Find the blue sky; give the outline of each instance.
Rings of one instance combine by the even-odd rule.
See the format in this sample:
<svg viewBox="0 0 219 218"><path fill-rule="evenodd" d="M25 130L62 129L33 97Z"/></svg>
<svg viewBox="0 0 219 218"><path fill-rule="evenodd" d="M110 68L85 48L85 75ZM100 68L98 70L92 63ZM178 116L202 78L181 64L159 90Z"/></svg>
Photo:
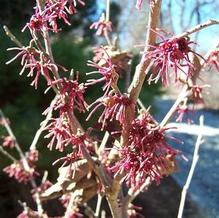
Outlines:
<svg viewBox="0 0 219 218"><path fill-rule="evenodd" d="M212 26L207 28L199 32L199 39L198 41L199 47L202 47L202 49L207 50L215 46L215 44L219 42L219 25L214 25ZM213 4L203 7L200 11L201 19L201 23L208 21L210 19L214 19L219 20L219 14L217 10L213 10L214 4L213 2ZM180 20L180 12L179 14L180 9L180 5L178 3L177 5L177 0L175 0L173 5L172 12L174 20L174 27L176 31L176 33L180 33L182 31L179 24ZM184 15L185 23L188 23L190 15L196 1L192 0L186 0L187 3L185 7L185 13ZM194 16L189 26L192 27L196 25L196 17Z"/></svg>
<svg viewBox="0 0 219 218"><path fill-rule="evenodd" d="M200 50L207 50L215 46L216 42L217 44L219 40L219 25L215 25L200 31L198 41L198 45L197 49ZM200 11L201 17L201 23L205 22L210 19L215 19L219 20L219 15L218 10L214 9L213 11L214 3L213 3L206 6L202 7ZM180 6L179 2L183 0L173 0L172 3L172 7L173 23L175 31L177 34L182 32L182 29L181 29L179 24L180 20ZM188 24L189 18L192 10L196 1L192 0L186 0L185 10L184 17L185 23ZM98 7L99 5L98 14L100 15L105 8L105 4L106 0L98 0ZM196 17L194 16L190 24L189 23L189 27L194 27L196 24ZM115 3L119 0L114 0ZM166 0L163 0L164 5ZM129 0L132 1L136 1L134 0ZM215 0L216 3L217 0Z"/></svg>

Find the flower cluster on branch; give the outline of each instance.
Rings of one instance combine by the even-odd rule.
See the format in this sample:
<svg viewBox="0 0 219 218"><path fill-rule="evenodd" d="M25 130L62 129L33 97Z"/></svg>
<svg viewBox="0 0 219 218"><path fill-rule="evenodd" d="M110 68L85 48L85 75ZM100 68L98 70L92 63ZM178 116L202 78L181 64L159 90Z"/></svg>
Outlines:
<svg viewBox="0 0 219 218"><path fill-rule="evenodd" d="M132 187L139 188L149 177L151 181L155 181L158 185L160 180L164 175L163 174L164 168L167 172L169 166L168 162L170 159L174 160L176 155L178 152L169 145L166 140L165 134L166 128L160 128L158 124L148 112L143 112L140 116L133 121L130 129L129 136L129 146L123 148L119 150L121 158L115 165L112 170L118 173L123 173L124 175L123 179L127 182L128 185Z"/></svg>

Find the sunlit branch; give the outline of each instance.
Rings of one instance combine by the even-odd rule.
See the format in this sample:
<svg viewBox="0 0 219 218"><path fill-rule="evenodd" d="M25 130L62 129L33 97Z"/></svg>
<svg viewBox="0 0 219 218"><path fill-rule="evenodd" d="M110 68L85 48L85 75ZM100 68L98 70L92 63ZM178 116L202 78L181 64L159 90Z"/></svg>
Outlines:
<svg viewBox="0 0 219 218"><path fill-rule="evenodd" d="M197 140L195 146L193 157L192 163L187 179L182 191L180 204L179 207L178 214L177 218L182 218L184 207L185 202L187 193L188 190L192 179L193 173L194 175L195 168L199 159L199 149L201 144L203 143L201 131L197 138ZM202 128L204 124L204 118L202 115L200 118L200 128Z"/></svg>

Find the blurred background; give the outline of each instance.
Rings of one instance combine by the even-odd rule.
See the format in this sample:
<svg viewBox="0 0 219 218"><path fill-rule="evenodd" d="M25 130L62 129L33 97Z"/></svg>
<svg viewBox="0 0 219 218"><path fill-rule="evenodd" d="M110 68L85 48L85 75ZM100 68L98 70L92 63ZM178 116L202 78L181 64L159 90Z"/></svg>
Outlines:
<svg viewBox="0 0 219 218"><path fill-rule="evenodd" d="M15 0L0 0L1 5L0 10L0 107L11 122L11 126L24 151L28 148L39 125L43 119L42 114L53 97L53 93L44 94L46 85L42 79L37 92L30 84L31 80L24 76L19 76L20 63L16 60L8 66L4 63L12 58L13 54L6 51L7 48L15 46L5 34L2 25L7 25L10 29L23 44L27 45L30 39L28 32L20 33L32 14L35 1ZM71 18L72 26L63 26L63 32L52 36L52 47L56 63L80 72L80 80L85 82L85 73L90 70L86 64L88 60L92 59L92 48L101 44L105 40L96 38L94 31L88 29L91 23L98 20L101 14L105 9L105 0L86 0L86 6L79 8L78 13ZM218 183L219 175L218 169L219 165L219 135L213 137L205 136L205 142L201 148L200 159L192 183L188 200L186 204L185 217L206 217L213 218L219 217L219 187ZM180 134L173 136L185 142L183 146L178 147L190 161L180 160L180 170L171 179L165 179L159 187L153 186L148 193L140 195L136 203L143 207L143 214L148 217L160 217L175 218L177 212L180 195L181 187L185 182L191 162L196 135ZM134 57L131 66L131 77L139 58L139 53L144 42L148 10L148 1L146 0L141 11L136 10L135 5L136 1L127 0L119 1L114 0L111 5L111 20L113 24L112 38L118 38L118 43L121 49L131 52ZM218 10L219 4L218 0L165 0L162 7L161 20L161 27L174 34L180 33L193 26L211 19L219 19ZM152 111L157 119L161 120L170 107L177 94L178 88L173 86L163 89L160 84L149 86L145 82L140 98L146 107L152 105ZM204 113L207 126L219 129L219 93L217 89L219 81L219 74L213 69L202 74L204 82L211 85L205 98L205 108L199 110L194 116L194 123L197 124L199 115ZM19 185L20 191L13 186L18 184L8 178L0 171L0 217L15 217L21 209L17 204L18 199L27 199L31 201L29 196L24 195L25 186ZM219 42L219 26L214 26L191 37L197 42L196 49L203 55L211 48L215 47ZM56 168L50 166L59 156L59 152L50 152L46 147L46 141L41 139L39 143L39 149L42 153L39 163L40 172L47 170L50 172L49 179L54 182L57 176ZM86 101L91 102L102 93L101 86L88 89ZM9 164L8 160L0 154L0 169ZM6 134L4 130L0 128L0 136ZM121 82L120 86L125 88L125 82ZM86 122L85 127L90 125ZM81 116L82 120L86 117Z"/></svg>

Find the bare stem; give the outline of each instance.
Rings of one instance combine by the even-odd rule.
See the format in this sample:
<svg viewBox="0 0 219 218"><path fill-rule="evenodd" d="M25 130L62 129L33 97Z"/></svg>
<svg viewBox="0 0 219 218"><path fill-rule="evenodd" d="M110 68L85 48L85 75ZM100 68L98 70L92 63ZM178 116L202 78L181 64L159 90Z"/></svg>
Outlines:
<svg viewBox="0 0 219 218"><path fill-rule="evenodd" d="M72 210L73 205L74 203L75 197L74 193L69 194L71 195L67 208L65 214L64 218L68 218Z"/></svg>
<svg viewBox="0 0 219 218"><path fill-rule="evenodd" d="M106 21L109 21L110 19L110 0L106 0Z"/></svg>
<svg viewBox="0 0 219 218"><path fill-rule="evenodd" d="M42 122L40 127L37 131L32 142L31 147L30 145L30 150L36 150L36 146L41 135L43 131L50 119L51 119L53 110L52 109L55 103L56 103L57 95L53 100L50 105L50 109L51 108L47 115L45 120Z"/></svg>
<svg viewBox="0 0 219 218"><path fill-rule="evenodd" d="M13 140L15 143L15 147L17 151L18 152L20 157L23 159L25 158L25 156L19 145L15 136L6 119L1 109L0 110L0 116L2 119L3 124L9 135Z"/></svg>
<svg viewBox="0 0 219 218"><path fill-rule="evenodd" d="M144 55L143 55L140 62L136 68L133 80L131 84L128 89L128 93L131 100L133 104L136 104L138 98L141 90L145 79L145 70L149 71L151 66L150 60L145 60ZM146 44L144 52L148 51L152 48L148 45L154 45L156 41L156 34L153 30L157 28L159 22L160 14L161 0L151 0L150 3L150 11L149 15L147 33L146 40ZM126 116L127 118L123 126L121 141L121 146L125 146L128 142L128 136L131 123L133 120L135 116L135 111L133 110L133 106L131 106L126 108Z"/></svg>
<svg viewBox="0 0 219 218"><path fill-rule="evenodd" d="M105 40L106 38L107 44L111 47L112 46L111 39L110 41L109 35L107 31L105 31L104 34Z"/></svg>
<svg viewBox="0 0 219 218"><path fill-rule="evenodd" d="M95 216L95 217L99 217L101 206L102 201L102 197L99 193L98 196L96 207Z"/></svg>
<svg viewBox="0 0 219 218"><path fill-rule="evenodd" d="M6 119L1 109L0 112L0 117L2 117L2 121L10 137L14 140L15 144L15 147L23 163L23 166L26 172L31 173L31 169L25 156L19 145L15 136ZM37 209L40 217L41 217L43 213L43 209L42 204L40 200L39 193L37 190L37 186L35 181L33 177L32 176L30 181L32 188L36 190L36 199Z"/></svg>
<svg viewBox="0 0 219 218"><path fill-rule="evenodd" d="M98 153L99 155L104 151L105 147L110 135L108 131L106 131L102 140L100 146L98 150Z"/></svg>
<svg viewBox="0 0 219 218"><path fill-rule="evenodd" d="M193 28L189 29L189 30L182 33L174 37L174 38L178 37L177 38L185 37L199 31L212 25L219 24L219 21L211 19L206 22L198 25Z"/></svg>
<svg viewBox="0 0 219 218"><path fill-rule="evenodd" d="M110 21L110 0L106 0L106 11L105 18L106 22ZM111 41L109 37L108 31L104 31L104 36L109 46L113 46L112 45ZM103 15L104 17L104 14Z"/></svg>
<svg viewBox="0 0 219 218"><path fill-rule="evenodd" d="M145 71L149 71L152 65L149 60L145 60L144 55L143 55L140 62L136 68L133 80L131 84L128 89L128 93L131 100L134 105L137 101L145 79ZM156 35L154 31L153 30L157 28L159 22L160 16L160 14L161 0L151 0L150 3L150 11L149 15L147 31L146 40L146 45L144 51L145 52L149 51L152 48L148 45L154 45L156 42ZM125 146L128 144L128 140L129 130L132 122L135 116L135 112L132 107L132 106L126 108L126 115L127 119L123 125L121 140L120 144L122 145L120 146ZM116 207L115 203L115 195L112 200L107 198L109 204L113 204L111 206L111 211L114 207L116 211L112 211L112 213L116 213L116 216L120 217L121 216L125 218L126 216L127 218L127 211L129 203L131 199L127 199L125 202L123 209ZM116 187L120 185L119 181L118 183L115 183Z"/></svg>
<svg viewBox="0 0 219 218"><path fill-rule="evenodd" d="M150 11L149 15L147 31L146 44L144 51L144 53L150 50L151 49L149 45L154 45L156 42L156 33L152 30L155 30L157 27L159 22L160 16L160 14L161 0L151 0L150 7ZM128 92L130 95L131 100L135 103L137 100L139 96L142 86L144 82L145 76L145 71L148 67L150 63L150 61L149 60L145 60L144 55L143 55L141 59L140 63L136 68L135 74L132 82L128 90Z"/></svg>
<svg viewBox="0 0 219 218"><path fill-rule="evenodd" d="M124 218L126 217L122 217L122 211L120 207L119 206L117 193L116 195L112 193L108 193L106 196L106 198L108 202L110 209L113 218Z"/></svg>
<svg viewBox="0 0 219 218"><path fill-rule="evenodd" d="M184 207L185 202L188 188L189 188L195 168L197 164L199 157L199 151L200 145L203 143L201 130L197 138L197 140L195 146L193 157L192 163L187 179L182 191L180 205L179 204L179 209L177 218L182 218ZM202 115L200 118L200 126L202 129L204 121L204 117Z"/></svg>
<svg viewBox="0 0 219 218"><path fill-rule="evenodd" d="M54 60L53 54L52 52L51 43L48 31L46 29L44 32L43 30L43 35L45 47L46 51L50 58L53 63L55 63ZM36 0L36 2L40 12L42 12L43 4L42 0ZM55 75L56 79L59 79L60 77L57 71L57 70L54 69L54 77Z"/></svg>
<svg viewBox="0 0 219 218"><path fill-rule="evenodd" d="M148 177L144 183L142 184L140 188L136 190L137 189L134 189L130 188L128 192L123 201L123 216L125 216L125 212L126 214L130 203L138 196L140 192L145 191L151 183L151 181L149 177Z"/></svg>
<svg viewBox="0 0 219 218"><path fill-rule="evenodd" d="M147 111L147 110L144 105L142 101L138 98L137 102L143 111Z"/></svg>
<svg viewBox="0 0 219 218"><path fill-rule="evenodd" d="M7 26L3 26L3 28L6 34L11 40L12 41L17 45L19 46L17 47L23 47L22 43L19 41L9 29Z"/></svg>
<svg viewBox="0 0 219 218"><path fill-rule="evenodd" d="M165 126L171 118L175 112L177 108L179 105L188 94L188 85L184 85L182 90L174 103L166 115L161 122L160 125L161 128Z"/></svg>
<svg viewBox="0 0 219 218"><path fill-rule="evenodd" d="M44 40L46 51L49 55L52 61L53 63L54 61L54 59L52 51L51 44L49 36L49 33L48 32L44 32ZM58 74L57 76L57 80L59 78Z"/></svg>
<svg viewBox="0 0 219 218"><path fill-rule="evenodd" d="M0 147L0 152L7 157L13 162L17 162L17 160L10 154L1 146Z"/></svg>

